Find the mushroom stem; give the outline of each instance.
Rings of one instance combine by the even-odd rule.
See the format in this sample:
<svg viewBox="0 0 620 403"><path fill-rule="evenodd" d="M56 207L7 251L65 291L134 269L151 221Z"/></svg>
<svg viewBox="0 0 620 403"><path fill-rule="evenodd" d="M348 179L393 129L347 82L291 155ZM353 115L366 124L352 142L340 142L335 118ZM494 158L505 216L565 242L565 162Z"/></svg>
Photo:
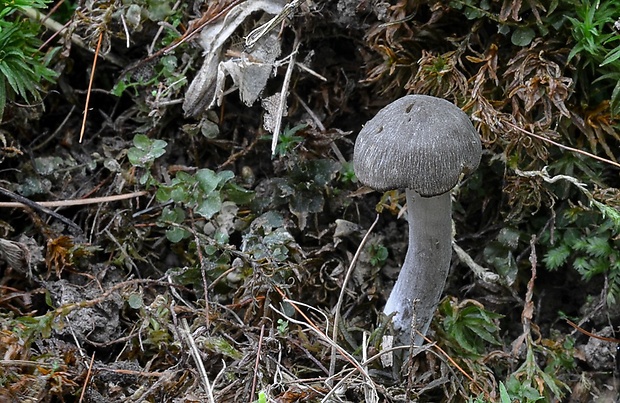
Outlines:
<svg viewBox="0 0 620 403"><path fill-rule="evenodd" d="M384 309L386 316L394 313L393 324L397 337L402 344L409 344L412 340L410 332L414 329L425 335L429 327L431 320L440 300L450 266L452 229L451 222L451 197L449 192L433 197L422 197L412 189L406 189L406 195L409 225L409 244L404 263L397 280ZM418 346L423 344L423 337L417 332L413 338L414 345ZM415 323L411 322L415 316Z"/></svg>

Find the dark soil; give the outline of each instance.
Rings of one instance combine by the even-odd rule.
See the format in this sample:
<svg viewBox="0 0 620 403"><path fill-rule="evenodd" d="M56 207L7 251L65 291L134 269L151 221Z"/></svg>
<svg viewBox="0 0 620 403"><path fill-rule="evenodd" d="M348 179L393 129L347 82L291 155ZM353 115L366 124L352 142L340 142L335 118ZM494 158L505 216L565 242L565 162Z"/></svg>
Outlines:
<svg viewBox="0 0 620 403"><path fill-rule="evenodd" d="M585 203L580 191L523 176L511 180L507 158L519 152L522 170L537 171L538 146L559 159L564 151L524 139L492 142L493 127L478 114L474 120L486 146L480 169L464 179L453 195L455 240L476 263L500 275L497 282L485 282L454 254L443 301L428 335L430 341L398 369L382 365L378 356L390 327L381 312L408 249L404 192L376 193L357 182L350 166L356 134L384 105L409 92L430 93L466 106L455 81L430 88L431 77L420 77L414 89L410 81L427 53L445 53L471 33L467 57L502 42L490 21L476 25L440 2L302 1L284 23L276 24L273 33L283 48L256 102L244 104L230 75L222 79L222 102L189 114L182 102L205 57L197 36L171 48L198 18L214 25L244 1L177 4L164 20L154 17L153 5L137 1L143 12L140 27L129 25L130 47L125 43L129 4L82 4L79 12L50 17L70 24L89 50L71 43L67 32L48 45L63 49L51 66L60 73L56 84L42 83L47 93L42 102L30 106L9 102L0 126L0 162L2 201L32 203L0 207L0 356L0 402L36 401L133 402L476 401L500 401L500 383L526 397L528 384L547 401L615 401L618 389L615 333L620 313L608 297L609 271L587 280L568 263L553 272L545 267L551 227L560 226L560 209ZM271 154L271 134L265 127L265 98L281 93L292 53L296 63L288 83L287 107L275 156ZM248 34L271 17L257 9L234 29L220 50L223 61L239 58ZM142 164L131 160L137 134L167 143L161 156L146 155ZM205 194L195 178L203 169L232 175ZM102 31L104 40L100 53L113 55L121 65L100 57L88 92L96 40ZM471 89L479 67L465 58L458 68L469 74L461 84ZM212 215L205 214L196 200L211 195L220 201ZM335 310L344 287L337 338L332 340ZM617 182L617 169L597 167L601 184L606 175ZM568 325L566 317L607 341L593 338ZM377 224L364 245L360 244L377 215L376 205L382 208ZM121 94L113 95L113 87L124 80L132 85ZM158 195L177 186L179 195L163 200ZM359 247L360 252L348 283L343 281ZM84 109L89 91L88 113L80 142ZM500 51L514 56L509 40ZM455 330L450 320L474 330ZM33 202L60 202L45 209ZM73 205L68 201L94 200L91 204ZM516 239L507 241L506 231L514 231Z"/></svg>

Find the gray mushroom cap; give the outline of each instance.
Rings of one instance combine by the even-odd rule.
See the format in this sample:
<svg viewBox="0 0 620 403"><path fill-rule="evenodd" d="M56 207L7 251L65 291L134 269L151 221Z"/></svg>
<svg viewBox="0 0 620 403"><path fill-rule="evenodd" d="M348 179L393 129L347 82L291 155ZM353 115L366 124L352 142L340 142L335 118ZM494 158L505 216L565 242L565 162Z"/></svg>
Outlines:
<svg viewBox="0 0 620 403"><path fill-rule="evenodd" d="M424 95L408 95L393 102L382 109L361 130L356 141L354 151L354 167L357 178L364 184L380 191L401 188L410 188L425 197L436 196L447 192L456 186L461 173L475 170L479 164L482 150L479 135L466 114L452 103L443 99Z"/></svg>

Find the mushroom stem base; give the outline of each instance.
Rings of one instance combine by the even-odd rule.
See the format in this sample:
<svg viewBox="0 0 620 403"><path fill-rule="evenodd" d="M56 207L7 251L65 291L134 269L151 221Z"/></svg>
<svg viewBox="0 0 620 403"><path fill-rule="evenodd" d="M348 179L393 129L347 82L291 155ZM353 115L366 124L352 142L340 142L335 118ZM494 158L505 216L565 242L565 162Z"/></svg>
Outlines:
<svg viewBox="0 0 620 403"><path fill-rule="evenodd" d="M425 335L438 305L444 288L450 265L452 228L451 221L451 201L449 193L433 197L422 197L413 190L406 189L409 226L409 245L407 254L401 271L384 309L386 316L394 313L393 324L397 339L400 344L422 345L424 340L420 333Z"/></svg>

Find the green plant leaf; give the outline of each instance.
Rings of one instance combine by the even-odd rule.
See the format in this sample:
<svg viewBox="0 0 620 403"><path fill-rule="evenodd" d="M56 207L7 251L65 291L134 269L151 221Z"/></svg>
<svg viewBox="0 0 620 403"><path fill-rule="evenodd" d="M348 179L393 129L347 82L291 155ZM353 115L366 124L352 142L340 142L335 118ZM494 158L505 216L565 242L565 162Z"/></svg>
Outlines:
<svg viewBox="0 0 620 403"><path fill-rule="evenodd" d="M503 382L500 381L499 383L500 395L500 399L501 403L511 403L511 400L507 390L506 387Z"/></svg>
<svg viewBox="0 0 620 403"><path fill-rule="evenodd" d="M254 198L255 192L244 188L234 183L230 182L226 184L223 190L225 194L227 199L239 205L246 205L250 203Z"/></svg>
<svg viewBox="0 0 620 403"><path fill-rule="evenodd" d="M173 187L171 192L170 193L170 198L175 202L180 203L184 203L189 201L190 196L187 189L183 186L178 185Z"/></svg>
<svg viewBox="0 0 620 403"><path fill-rule="evenodd" d="M202 191L206 194L213 192L218 186L220 182L220 177L213 171L209 169L201 169L197 171L195 176L197 180Z"/></svg>
<svg viewBox="0 0 620 403"><path fill-rule="evenodd" d="M587 272L589 272L591 268L591 264L588 259L587 259L583 257L578 257L573 261L573 265L576 270L577 270L583 275L587 277Z"/></svg>
<svg viewBox="0 0 620 403"><path fill-rule="evenodd" d="M7 100L6 91L5 81L4 80L0 80L0 122L2 119Z"/></svg>
<svg viewBox="0 0 620 403"><path fill-rule="evenodd" d="M166 206L162 211L160 217L160 221L165 221L179 224L183 222L186 216L184 210L178 207L174 207Z"/></svg>
<svg viewBox="0 0 620 403"><path fill-rule="evenodd" d="M535 36L535 32L532 28L526 27L519 27L513 31L511 37L511 41L514 45L524 47L530 45Z"/></svg>
<svg viewBox="0 0 620 403"><path fill-rule="evenodd" d="M143 302L142 295L138 293L131 293L127 301L128 301L129 306L133 309L139 309L144 306Z"/></svg>
<svg viewBox="0 0 620 403"><path fill-rule="evenodd" d="M544 259L546 266L549 270L556 270L567 262L567 260L571 253L571 249L565 244L563 244L558 247L549 250L546 255Z"/></svg>
<svg viewBox="0 0 620 403"><path fill-rule="evenodd" d="M229 342L225 338L221 337L206 337L203 343L204 348L208 350L213 351L217 353L222 354L233 359L238 360L243 357L243 353L238 350Z"/></svg>
<svg viewBox="0 0 620 403"><path fill-rule="evenodd" d="M131 164L135 166L147 168L158 158L165 154L165 148L167 144L165 141L157 139L151 139L143 134L136 134L133 140L134 146L129 149L127 153L127 156Z"/></svg>
<svg viewBox="0 0 620 403"><path fill-rule="evenodd" d="M28 102L32 100L40 100L42 89L41 84L46 81L53 82L57 76L56 72L48 68L51 58L38 51L41 42L37 36L41 25L26 19L22 20L19 16L13 17L9 20L5 18L18 10L30 7L32 3L36 7L45 2L15 2L4 2L0 15L0 84L3 93L0 97L0 112L4 112L7 101L17 95ZM50 55L55 53L50 51Z"/></svg>
<svg viewBox="0 0 620 403"><path fill-rule="evenodd" d="M178 243L190 234L187 231L182 228L176 227L169 227L165 232L166 237L169 241L173 243Z"/></svg>
<svg viewBox="0 0 620 403"><path fill-rule="evenodd" d="M234 178L235 174L231 171L227 170L223 171L220 171L217 175L219 179L219 185L221 186L228 182L229 181Z"/></svg>
<svg viewBox="0 0 620 403"><path fill-rule="evenodd" d="M586 251L590 256L598 258L608 256L612 253L612 249L609 243L607 238L603 237L592 237L587 239L587 244Z"/></svg>
<svg viewBox="0 0 620 403"><path fill-rule="evenodd" d="M172 188L167 186L159 186L156 192L156 200L161 203L165 203L171 199Z"/></svg>
<svg viewBox="0 0 620 403"><path fill-rule="evenodd" d="M266 403L268 402L267 397L264 391L260 391L258 394L258 400L254 403Z"/></svg>
<svg viewBox="0 0 620 403"><path fill-rule="evenodd" d="M603 61L600 65L600 66L604 66L613 63L619 59L620 59L620 46L619 46L607 54L607 55Z"/></svg>
<svg viewBox="0 0 620 403"><path fill-rule="evenodd" d="M219 193L210 193L202 202L201 201L195 211L198 215L199 214L207 219L211 218L217 213L221 210L222 204L221 197Z"/></svg>

